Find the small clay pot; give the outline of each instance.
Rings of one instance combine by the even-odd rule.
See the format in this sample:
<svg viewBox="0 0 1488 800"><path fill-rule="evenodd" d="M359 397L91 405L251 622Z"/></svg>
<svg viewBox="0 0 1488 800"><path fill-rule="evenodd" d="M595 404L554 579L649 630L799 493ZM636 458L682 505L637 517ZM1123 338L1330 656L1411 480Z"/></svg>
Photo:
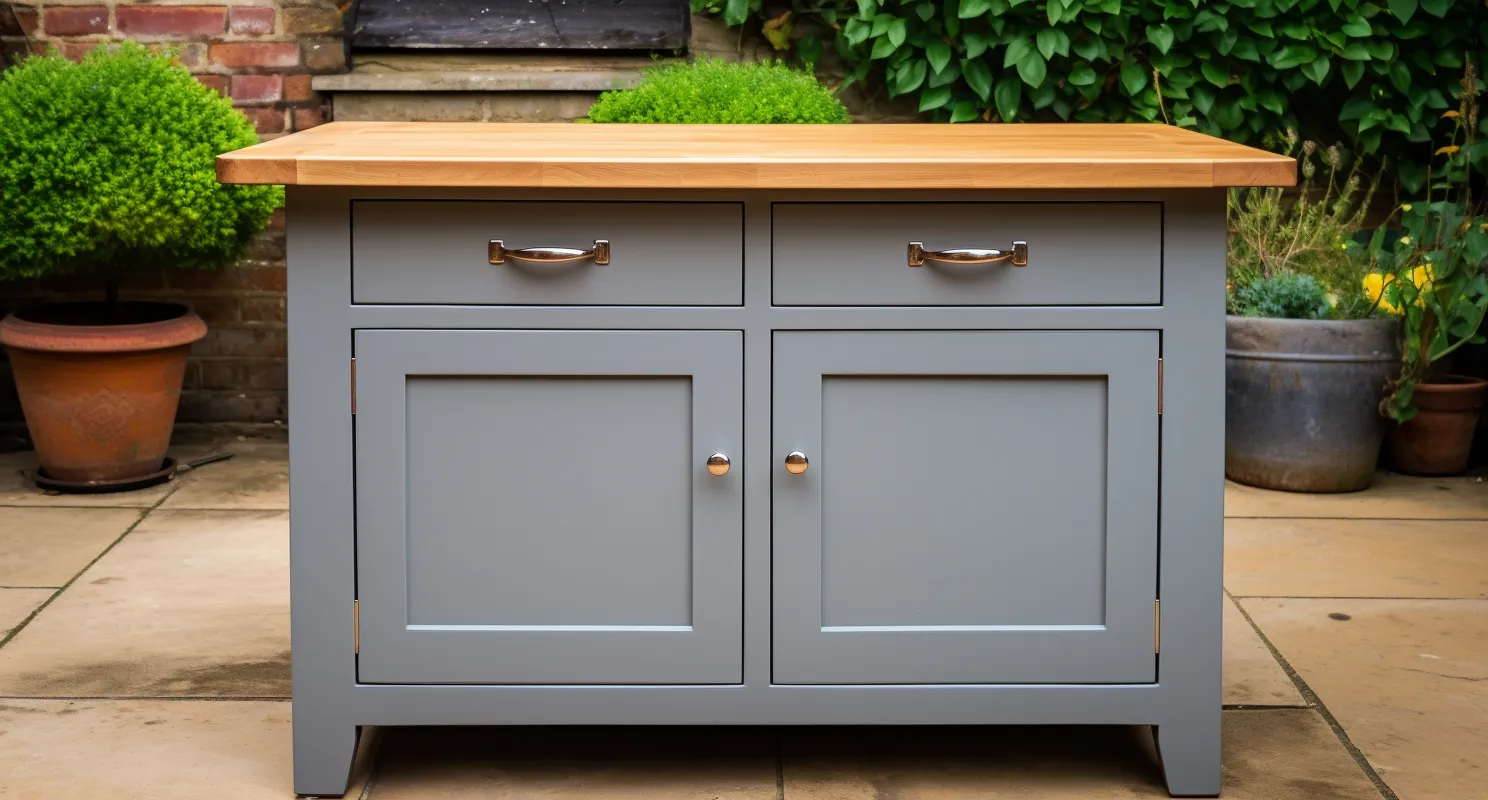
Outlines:
<svg viewBox="0 0 1488 800"><path fill-rule="evenodd" d="M168 448L181 390L189 346L207 333L204 321L184 306L159 303L54 303L0 319L0 342L6 346L26 422L44 472L52 479L71 482L118 481L159 471Z"/></svg>
<svg viewBox="0 0 1488 800"><path fill-rule="evenodd" d="M1468 376L1450 375L1436 381L1418 383L1412 397L1419 413L1405 423L1389 425L1384 452L1386 466L1395 471L1413 475L1436 476L1460 474L1467 468L1470 450L1480 411L1488 394L1488 380Z"/></svg>

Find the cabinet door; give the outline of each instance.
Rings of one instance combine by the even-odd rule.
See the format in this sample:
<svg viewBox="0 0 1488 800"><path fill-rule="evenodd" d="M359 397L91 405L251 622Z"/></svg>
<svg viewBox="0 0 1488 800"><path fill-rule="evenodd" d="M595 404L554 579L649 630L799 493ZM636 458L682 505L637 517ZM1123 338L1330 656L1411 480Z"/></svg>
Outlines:
<svg viewBox="0 0 1488 800"><path fill-rule="evenodd" d="M786 684L1138 683L1155 680L1154 610L1157 582L1158 334L1154 332L1007 332L781 332L774 335L773 443L774 680ZM793 475L780 463L793 450L807 455L807 470Z"/></svg>
<svg viewBox="0 0 1488 800"><path fill-rule="evenodd" d="M371 330L355 333L357 397L356 440L360 681L368 683L582 684L720 684L741 682L742 587L742 335L736 332ZM715 452L735 461L727 474L715 476L705 466Z"/></svg>

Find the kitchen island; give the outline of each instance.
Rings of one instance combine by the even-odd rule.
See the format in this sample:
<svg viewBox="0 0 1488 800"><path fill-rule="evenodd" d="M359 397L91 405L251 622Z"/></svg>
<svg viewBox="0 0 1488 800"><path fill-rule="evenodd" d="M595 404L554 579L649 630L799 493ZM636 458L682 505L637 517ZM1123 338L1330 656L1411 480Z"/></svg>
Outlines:
<svg viewBox="0 0 1488 800"><path fill-rule="evenodd" d="M1172 794L1211 796L1219 791L1225 187L1294 184L1292 159L1160 125L635 126L558 124L334 123L219 157L221 181L288 184L293 672L296 792L343 793L361 725L872 724L1136 724L1153 726Z"/></svg>

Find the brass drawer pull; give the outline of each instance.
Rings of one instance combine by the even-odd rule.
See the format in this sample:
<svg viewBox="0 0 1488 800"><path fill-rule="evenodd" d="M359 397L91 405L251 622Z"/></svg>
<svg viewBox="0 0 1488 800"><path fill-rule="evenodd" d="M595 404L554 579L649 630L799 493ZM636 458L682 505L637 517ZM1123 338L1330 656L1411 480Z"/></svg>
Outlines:
<svg viewBox="0 0 1488 800"><path fill-rule="evenodd" d="M1013 241L1011 250L985 249L952 249L937 251L925 251L922 242L911 242L908 246L908 267L920 267L927 261L975 265L1007 262L1016 267L1026 267L1028 263L1027 241Z"/></svg>
<svg viewBox="0 0 1488 800"><path fill-rule="evenodd" d="M508 258L517 261L547 264L558 264L582 261L592 259L596 265L608 265L610 260L610 244L608 240L598 239L590 250L582 250L571 248L547 247L536 247L517 249L509 249L504 246L503 240L494 239L489 242L488 256L490 264L504 264Z"/></svg>

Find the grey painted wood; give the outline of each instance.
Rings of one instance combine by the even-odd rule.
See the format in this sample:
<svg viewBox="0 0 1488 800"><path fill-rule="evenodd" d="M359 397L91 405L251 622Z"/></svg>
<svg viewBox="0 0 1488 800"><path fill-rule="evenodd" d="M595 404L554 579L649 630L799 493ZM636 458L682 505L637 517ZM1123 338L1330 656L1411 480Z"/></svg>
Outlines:
<svg viewBox="0 0 1488 800"><path fill-rule="evenodd" d="M851 306L984 305L1128 305L1161 303L1162 205L1157 203L946 203L782 203L774 205L773 244L774 302L781 305ZM1008 249L1014 240L1028 241L1028 266L927 264L913 269L907 265L907 244L922 241L926 250L965 248Z"/></svg>
<svg viewBox="0 0 1488 800"><path fill-rule="evenodd" d="M712 477L704 468L707 457L717 451L740 458L742 441L742 336L729 332L502 331L377 331L356 333L358 559L361 605L361 680L370 683L738 683L741 675L742 489L738 473Z"/></svg>
<svg viewBox="0 0 1488 800"><path fill-rule="evenodd" d="M354 296L357 303L488 305L738 305L741 301L742 263L742 211L738 203L619 203L396 201L361 201L353 203ZM588 261L558 265L532 265L510 258L503 264L489 264L488 242L500 238L507 248L562 247L588 250L598 238L610 241L610 264L601 266Z"/></svg>
<svg viewBox="0 0 1488 800"><path fill-rule="evenodd" d="M1179 794L1212 794L1218 788L1222 405L1223 191L793 193L787 197L765 192L675 192L291 187L289 201L294 629L295 787L301 793L329 795L344 790L358 726L430 724L1140 724L1157 726L1169 786ZM365 328L743 331L745 447L761 456L734 461L743 487L743 685L438 685L357 683L350 600L357 596L349 393L352 331ZM956 330L1160 331L1166 360L1166 412L1163 418L1160 513L1164 651L1159 657L1156 684L997 684L783 685L770 683L771 492L778 469L771 432L772 331ZM744 205L742 307L506 306L356 305L352 302L350 224L351 201L372 199L549 202L719 201ZM781 202L1034 202L1038 201L1161 202L1165 210L1162 306L771 307L770 205Z"/></svg>
<svg viewBox="0 0 1488 800"><path fill-rule="evenodd" d="M1114 683L1154 681L1153 610L1156 582L1157 449L1157 332L1013 332L787 332L774 335L773 461L793 450L805 451L814 463L800 476L774 470L774 681L791 684L885 683Z"/></svg>

